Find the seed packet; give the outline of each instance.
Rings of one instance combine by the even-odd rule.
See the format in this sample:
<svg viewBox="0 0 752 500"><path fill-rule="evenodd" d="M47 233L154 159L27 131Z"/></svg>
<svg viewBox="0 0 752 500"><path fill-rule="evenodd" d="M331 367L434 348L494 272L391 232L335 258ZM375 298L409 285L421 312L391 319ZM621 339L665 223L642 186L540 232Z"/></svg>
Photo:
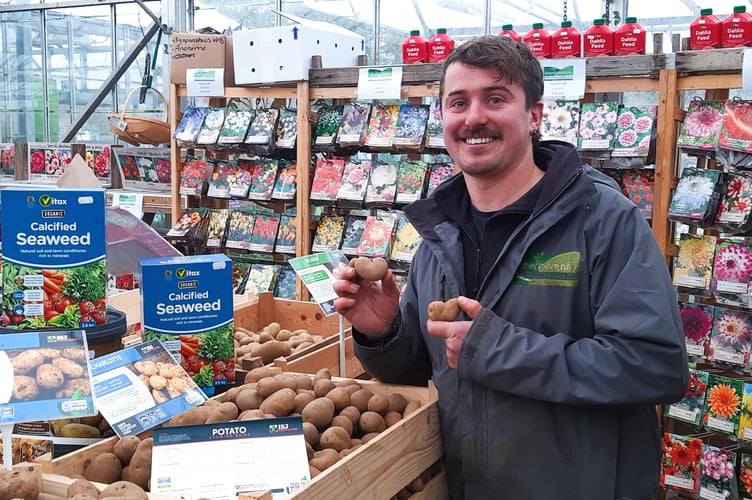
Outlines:
<svg viewBox="0 0 752 500"><path fill-rule="evenodd" d="M277 129L275 147L281 149L294 149L296 144L297 132L297 113L295 109L285 108L280 108L277 124Z"/></svg>
<svg viewBox="0 0 752 500"><path fill-rule="evenodd" d="M208 247L215 248L224 246L230 212L230 210L225 208L210 210L208 234L206 245Z"/></svg>
<svg viewBox="0 0 752 500"><path fill-rule="evenodd" d="M701 361L706 360L713 323L714 315L714 307L710 305L684 302L680 301L679 304L687 353L688 355Z"/></svg>
<svg viewBox="0 0 752 500"><path fill-rule="evenodd" d="M213 168L207 191L207 196L218 198L230 198L230 179L235 175L236 167L235 162L228 160L213 160Z"/></svg>
<svg viewBox="0 0 752 500"><path fill-rule="evenodd" d="M195 144L206 145L211 145L216 143L219 137L225 117L225 108L209 108L206 113L203 123L195 140Z"/></svg>
<svg viewBox="0 0 752 500"><path fill-rule="evenodd" d="M338 159L329 159L319 158L317 160L312 185L311 183L310 197L311 201L326 204L332 204L336 201L342 178L344 167L344 160Z"/></svg>
<svg viewBox="0 0 752 500"><path fill-rule="evenodd" d="M579 101L570 101L559 100L555 101L544 101L543 114L540 126L541 140L558 140L566 142L576 146L577 142L580 117L580 105Z"/></svg>
<svg viewBox="0 0 752 500"><path fill-rule="evenodd" d="M699 498L704 499L733 498L738 498L735 471L736 459L736 453L732 451L719 448L708 444L704 444L702 450L702 455L700 461L700 475Z"/></svg>
<svg viewBox="0 0 752 500"><path fill-rule="evenodd" d="M679 292L702 296L709 296L713 262L716 245L716 237L711 235L699 236L687 233L681 233L680 238L678 255L674 260L673 284L679 287Z"/></svg>
<svg viewBox="0 0 752 500"><path fill-rule="evenodd" d="M749 381L745 381L743 387L743 393L741 415L740 419L738 437L746 441L752 441L752 382Z"/></svg>
<svg viewBox="0 0 752 500"><path fill-rule="evenodd" d="M715 373L710 373L705 403L703 427L709 430L725 434L737 435L741 411L741 406L743 395L743 380L723 376Z"/></svg>
<svg viewBox="0 0 752 500"><path fill-rule="evenodd" d="M111 147L104 145L94 145L86 144L86 156L85 160L87 165L92 171L101 183L103 187L110 187L112 183L111 166ZM154 182L158 181L155 176ZM0 152L2 151L1 146L0 144ZM3 173L0 169L0 175Z"/></svg>
<svg viewBox="0 0 752 500"><path fill-rule="evenodd" d="M696 98L689 105L676 144L683 150L710 152L715 151L723 121L725 101L713 101Z"/></svg>
<svg viewBox="0 0 752 500"><path fill-rule="evenodd" d="M749 292L750 283L752 279L752 238L735 236L718 236L716 240L716 246L711 279L711 290L717 302L729 305L746 306L749 302L750 297Z"/></svg>
<svg viewBox="0 0 752 500"><path fill-rule="evenodd" d="M359 208L363 206L368 180L370 174L371 164L370 160L363 160L353 157L345 162L340 186L337 194L338 206L344 207Z"/></svg>
<svg viewBox="0 0 752 500"><path fill-rule="evenodd" d="M200 196L206 192L208 188L208 181L212 172L212 166L206 157L186 157L183 163L182 171L179 189L179 194L184 195Z"/></svg>
<svg viewBox="0 0 752 500"><path fill-rule="evenodd" d="M280 218L279 226L275 243L274 251L277 253L289 254L296 255L296 249L297 219L295 215L286 214L282 214Z"/></svg>
<svg viewBox="0 0 752 500"><path fill-rule="evenodd" d="M241 159L237 161L234 175L229 178L229 193L231 197L236 197L243 198L247 197L249 189L253 179L252 173L255 169L255 165L252 161Z"/></svg>
<svg viewBox="0 0 752 500"><path fill-rule="evenodd" d="M752 312L726 308L716 306L708 356L709 361L717 363L724 363L731 366L747 368L750 358L750 345L752 341Z"/></svg>
<svg viewBox="0 0 752 500"><path fill-rule="evenodd" d="M581 108L580 122L577 149L583 151L609 151L613 149L619 103L615 102L602 102L598 103L582 103Z"/></svg>
<svg viewBox="0 0 752 500"><path fill-rule="evenodd" d="M455 167L453 163L443 162L430 164L430 169L428 187L426 197L430 196L441 183L455 175Z"/></svg>
<svg viewBox="0 0 752 500"><path fill-rule="evenodd" d="M333 214L323 214L320 219L317 226L311 251L314 253L319 252L326 252L338 249L342 240L345 226L345 220L344 216Z"/></svg>
<svg viewBox="0 0 752 500"><path fill-rule="evenodd" d="M249 127L244 143L254 145L252 144L262 145L270 143L274 134L279 113L279 110L275 108L256 109L255 116Z"/></svg>
<svg viewBox="0 0 752 500"><path fill-rule="evenodd" d="M73 157L71 144L55 143L28 143L28 179L31 181L48 184L56 183L58 179L62 176Z"/></svg>
<svg viewBox="0 0 752 500"><path fill-rule="evenodd" d="M336 143L341 147L361 146L364 142L366 130L368 125L371 108L370 103L352 102L344 105L343 112L337 135Z"/></svg>
<svg viewBox="0 0 752 500"><path fill-rule="evenodd" d="M255 117L255 110L251 109L233 108L227 108L224 121L217 143L221 145L233 145L243 143L250 125Z"/></svg>
<svg viewBox="0 0 752 500"><path fill-rule="evenodd" d="M396 184L396 193L394 203L399 204L407 204L420 199L423 193L427 178L428 170L428 164L422 160L413 160L405 158L400 162L399 167Z"/></svg>
<svg viewBox="0 0 752 500"><path fill-rule="evenodd" d="M376 101L373 104L365 139L365 145L371 148L378 149L390 149L393 145L393 139L396 132L397 122L399 116L400 104L388 104Z"/></svg>
<svg viewBox="0 0 752 500"><path fill-rule="evenodd" d="M166 234L167 237L184 238L191 228L195 226L200 222L203 209L192 208L184 211L183 213L176 223L170 228Z"/></svg>
<svg viewBox="0 0 752 500"><path fill-rule="evenodd" d="M660 485L679 491L697 492L699 488L700 473L699 469L703 443L700 438L678 435L679 434L664 433L662 451Z"/></svg>
<svg viewBox="0 0 752 500"><path fill-rule="evenodd" d="M746 173L732 172L727 173L728 180L713 227L715 229L721 232L730 232L728 233L740 232L750 221L750 214L752 211L752 179Z"/></svg>
<svg viewBox="0 0 752 500"><path fill-rule="evenodd" d="M278 228L280 223L280 215L276 214L257 214L255 218L253 229L249 243L248 249L252 251L273 253Z"/></svg>
<svg viewBox="0 0 752 500"><path fill-rule="evenodd" d="M228 223L228 229L225 246L229 248L248 249L255 219L255 214L249 211L237 209L232 209L230 215Z"/></svg>
<svg viewBox="0 0 752 500"><path fill-rule="evenodd" d="M621 178L621 185L625 194L640 210L643 216L647 219L652 219L654 196L654 170L650 169L642 169L640 170L629 170L622 173Z"/></svg>
<svg viewBox="0 0 752 500"><path fill-rule="evenodd" d="M438 99L433 99L430 104L429 111L429 116L426 127L426 131L425 144L426 148L437 148L444 149L445 145L443 137L443 123L441 115L440 103Z"/></svg>
<svg viewBox="0 0 752 500"><path fill-rule="evenodd" d="M270 200L272 196L278 165L278 160L270 158L258 158L253 163L254 167L251 173L251 182L247 197L252 200Z"/></svg>
<svg viewBox="0 0 752 500"><path fill-rule="evenodd" d="M176 128L173 138L180 143L194 143L202 126L205 117L209 108L201 107L188 106Z"/></svg>
<svg viewBox="0 0 752 500"><path fill-rule="evenodd" d="M739 486L740 492L740 500L752 500L752 453L741 453L740 458Z"/></svg>
<svg viewBox="0 0 752 500"><path fill-rule="evenodd" d="M187 246L192 247L192 253L197 254L203 253L203 250L206 246L208 238L208 233L210 213L210 209L204 208L199 208L200 216L199 222L189 228L183 238Z"/></svg>
<svg viewBox="0 0 752 500"><path fill-rule="evenodd" d="M245 286L244 292L257 297L261 293L273 291L280 272L280 266L275 264L252 263Z"/></svg>
<svg viewBox="0 0 752 500"><path fill-rule="evenodd" d="M408 150L418 150L422 149L429 113L429 105L405 103L400 106L396 128L393 140L393 145L395 148Z"/></svg>
<svg viewBox="0 0 752 500"><path fill-rule="evenodd" d="M720 202L723 184L722 172L714 169L699 169L690 167L683 170L670 204L667 215L670 220L681 222L691 225L704 227L714 222Z"/></svg>
<svg viewBox="0 0 752 500"><path fill-rule="evenodd" d="M379 161L372 165L371 172L366 192L365 203L366 207L390 207L395 198L397 189L396 185L399 168L397 163Z"/></svg>
<svg viewBox="0 0 752 500"><path fill-rule="evenodd" d="M272 199L283 200L295 200L297 184L297 176L296 165L285 160L279 160L278 163L277 175L272 194Z"/></svg>
<svg viewBox="0 0 752 500"><path fill-rule="evenodd" d="M642 106L626 106L619 108L616 125L614 146L611 152L611 157L648 157L653 127L657 111L657 106L651 105Z"/></svg>
<svg viewBox="0 0 752 500"><path fill-rule="evenodd" d="M288 264L280 265L280 272L273 293L274 297L286 299L296 299L296 274L293 268Z"/></svg>
<svg viewBox="0 0 752 500"><path fill-rule="evenodd" d="M392 237L396 224L396 216L383 214L385 215L371 215L366 218L366 225L358 247L358 256L389 258L392 242Z"/></svg>
<svg viewBox="0 0 752 500"><path fill-rule="evenodd" d="M319 112L319 119L315 129L313 143L314 149L324 148L334 146L336 140L339 127L343 114L343 105L334 105L332 106L323 106Z"/></svg>
<svg viewBox="0 0 752 500"><path fill-rule="evenodd" d="M351 214L347 215L344 235L341 246L341 249L344 255L349 256L356 256L362 235L365 229L365 225L366 215Z"/></svg>
<svg viewBox="0 0 752 500"><path fill-rule="evenodd" d="M12 143L0 143L0 178L15 179L15 145Z"/></svg>
<svg viewBox="0 0 752 500"><path fill-rule="evenodd" d="M418 247L422 241L422 238L414 227L403 214L397 220L394 244L391 253L391 260L401 262L410 263Z"/></svg>
<svg viewBox="0 0 752 500"><path fill-rule="evenodd" d="M706 392L709 376L709 372L689 368L689 377L688 386L684 396L680 401L667 405L665 411L666 415L672 418L692 424L696 425L700 425L701 420L705 403Z"/></svg>

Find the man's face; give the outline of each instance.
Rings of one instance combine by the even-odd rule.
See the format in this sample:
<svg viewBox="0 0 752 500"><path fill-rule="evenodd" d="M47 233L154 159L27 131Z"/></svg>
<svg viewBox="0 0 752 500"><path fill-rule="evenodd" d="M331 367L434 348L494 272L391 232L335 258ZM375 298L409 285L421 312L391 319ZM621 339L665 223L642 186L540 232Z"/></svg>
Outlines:
<svg viewBox="0 0 752 500"><path fill-rule="evenodd" d="M517 84L512 84L499 77L496 70L475 67L455 61L446 68L442 101L442 113L444 129L444 140L447 151L466 175L477 177L494 177L508 173L528 161L532 162L532 146L530 133L538 127L542 114L542 103L536 103L531 109L527 110L523 89Z"/></svg>

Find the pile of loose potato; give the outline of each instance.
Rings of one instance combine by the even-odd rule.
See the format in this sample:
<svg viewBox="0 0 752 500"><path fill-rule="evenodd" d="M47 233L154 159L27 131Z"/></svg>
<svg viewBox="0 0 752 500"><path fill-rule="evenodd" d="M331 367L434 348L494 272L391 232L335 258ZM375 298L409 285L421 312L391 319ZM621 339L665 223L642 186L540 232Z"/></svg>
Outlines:
<svg viewBox="0 0 752 500"><path fill-rule="evenodd" d="M321 341L326 337L319 335L313 335L304 329L291 330L283 328L276 322L272 322L258 332L254 332L241 327L236 326L234 335L236 364L238 368L242 368L242 358L258 357L262 359L263 364L268 364L278 357L288 356Z"/></svg>
<svg viewBox="0 0 752 500"><path fill-rule="evenodd" d="M420 401L408 400L400 393L381 394L371 392L366 385L352 379L332 380L329 369L322 369L315 376L282 372L279 368L266 366L248 371L243 385L237 386L171 419L165 426L194 425L301 415L308 454L311 478L323 471L420 407ZM85 465L83 476L92 481L111 483L121 480L130 481L148 491L150 482L152 437L128 436L116 441L111 452L102 453Z"/></svg>

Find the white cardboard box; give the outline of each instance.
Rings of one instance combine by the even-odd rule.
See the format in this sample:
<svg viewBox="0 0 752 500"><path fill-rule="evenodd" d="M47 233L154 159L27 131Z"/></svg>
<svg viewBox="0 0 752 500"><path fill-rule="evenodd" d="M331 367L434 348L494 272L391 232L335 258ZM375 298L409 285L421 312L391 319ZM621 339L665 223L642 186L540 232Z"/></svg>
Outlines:
<svg viewBox="0 0 752 500"><path fill-rule="evenodd" d="M329 23L307 20L285 14L284 16L296 22L292 25L233 32L233 59L236 85L269 83L307 80L312 56L321 55L323 67L349 67L357 65L358 55L364 54L365 41L363 37L343 28Z"/></svg>

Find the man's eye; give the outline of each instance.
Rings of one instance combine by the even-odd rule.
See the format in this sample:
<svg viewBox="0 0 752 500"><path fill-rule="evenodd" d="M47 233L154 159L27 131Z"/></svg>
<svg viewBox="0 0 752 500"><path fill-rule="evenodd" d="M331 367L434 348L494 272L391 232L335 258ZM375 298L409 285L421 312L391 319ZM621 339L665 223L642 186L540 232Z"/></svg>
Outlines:
<svg viewBox="0 0 752 500"><path fill-rule="evenodd" d="M459 100L451 103L451 107L456 108L461 108L465 106L465 102L463 101L459 101Z"/></svg>
<svg viewBox="0 0 752 500"><path fill-rule="evenodd" d="M504 101L502 98L498 97L494 97L490 99L491 104L498 105L498 104L502 104Z"/></svg>

